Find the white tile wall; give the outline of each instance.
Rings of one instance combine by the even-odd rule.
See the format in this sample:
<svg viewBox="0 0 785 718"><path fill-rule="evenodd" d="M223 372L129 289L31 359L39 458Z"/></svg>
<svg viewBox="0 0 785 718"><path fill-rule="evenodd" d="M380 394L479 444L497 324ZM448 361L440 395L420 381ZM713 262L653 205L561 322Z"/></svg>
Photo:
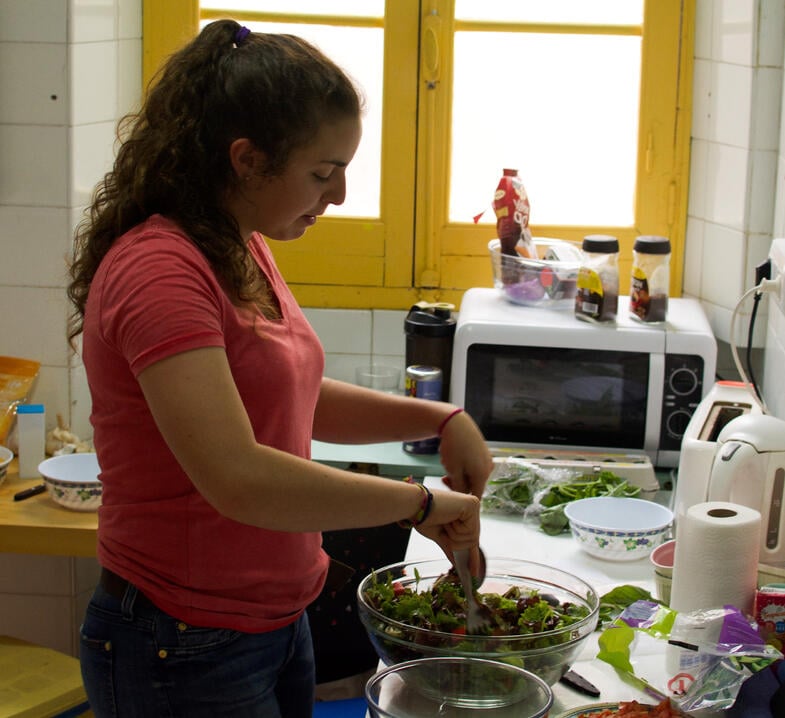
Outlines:
<svg viewBox="0 0 785 718"><path fill-rule="evenodd" d="M0 42L0 97L27 97L26 102L0 102L0 123L11 124L63 125L66 121L67 104L66 45L61 43ZM31 74L30 67L40 67L40 71Z"/></svg>
<svg viewBox="0 0 785 718"><path fill-rule="evenodd" d="M100 41L113 40L117 38L116 28L119 10L119 6L117 0L68 0L69 26L70 32L69 43L83 43Z"/></svg>
<svg viewBox="0 0 785 718"><path fill-rule="evenodd" d="M718 340L729 342L730 318L743 292L754 284L754 268L766 258L774 224L776 199L782 191L781 152L781 112L783 89L783 36L785 32L785 3L781 0L697 0L692 148L684 277L684 291L701 298ZM740 305L738 324L745 342L751 302ZM758 345L764 344L766 307L762 308L755 334Z"/></svg>
<svg viewBox="0 0 785 718"><path fill-rule="evenodd" d="M0 42L66 42L68 23L67 18L68 0L3 0L0 4Z"/></svg>
<svg viewBox="0 0 785 718"><path fill-rule="evenodd" d="M785 47L785 34L782 27L785 26L785 5L779 0L761 0L759 8L758 60L761 66L780 67L783 59L783 51Z"/></svg>
<svg viewBox="0 0 785 718"><path fill-rule="evenodd" d="M764 389L764 396L769 412L785 420L785 314L779 308L769 307L769 321L767 329L766 344L762 382Z"/></svg>
<svg viewBox="0 0 785 718"><path fill-rule="evenodd" d="M8 205L0 205L0 256L4 259L0 264L0 287L65 287L66 262L65 258L69 248L70 215L67 209L59 207L15 207Z"/></svg>
<svg viewBox="0 0 785 718"><path fill-rule="evenodd" d="M69 66L71 79L71 112L70 125L78 126L90 123L107 122L114 125L118 109L118 85L116 81L118 68L118 56L119 44L113 40L101 42L86 42L70 44Z"/></svg>
<svg viewBox="0 0 785 718"><path fill-rule="evenodd" d="M354 383L356 367L377 363L398 367L401 371L401 390L403 386L403 374L405 359L405 338L403 329L406 312L385 310L342 310L306 308L305 313L320 338L326 353L326 374L331 377Z"/></svg>
<svg viewBox="0 0 785 718"><path fill-rule="evenodd" d="M50 207L67 207L68 169L68 128L64 126L53 126L18 124L0 124L0 154L4 168L0 176L0 205Z"/></svg>

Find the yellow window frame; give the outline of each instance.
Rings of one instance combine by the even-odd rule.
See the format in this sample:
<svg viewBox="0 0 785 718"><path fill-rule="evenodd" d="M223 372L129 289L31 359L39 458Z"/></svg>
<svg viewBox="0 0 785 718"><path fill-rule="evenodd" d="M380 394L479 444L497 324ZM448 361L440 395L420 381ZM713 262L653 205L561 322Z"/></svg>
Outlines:
<svg viewBox="0 0 785 718"><path fill-rule="evenodd" d="M380 217L376 219L324 218L297 242L271 243L278 262L299 301L305 306L326 307L405 309L418 300L450 301L459 306L462 293L471 286L491 286L490 265L486 245L493 232L488 226L448 222L449 137L435 128L450 127L452 33L473 28L471 23L454 21L454 0L387 0L385 12L384 87ZM534 234L580 241L586 233L612 233L621 239L620 268L625 292L634 239L642 233L669 236L672 246L671 294L681 294L689 168L689 154L695 0L645 0L644 26L627 30L642 35L642 74L635 221L631 227L533 226ZM199 11L199 0L144 0L144 75L146 84L163 59L199 30L199 20L219 16ZM427 90L428 57L433 41L439 43L439 92ZM271 19L262 13L245 13L236 19ZM341 19L342 24L370 25L368 19ZM336 22L327 16L295 19L310 22ZM591 32L618 32L618 28L591 27ZM494 24L474 23L486 29Z"/></svg>

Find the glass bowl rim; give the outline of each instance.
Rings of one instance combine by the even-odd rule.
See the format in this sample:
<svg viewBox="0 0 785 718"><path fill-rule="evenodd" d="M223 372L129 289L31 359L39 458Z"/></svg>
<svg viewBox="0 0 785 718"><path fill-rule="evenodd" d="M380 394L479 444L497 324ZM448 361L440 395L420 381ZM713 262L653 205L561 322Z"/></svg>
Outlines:
<svg viewBox="0 0 785 718"><path fill-rule="evenodd" d="M538 709L547 713L553 706L554 696L552 687L538 675L526 669L519 666L490 658L467 656L428 656L401 662L387 666L373 674L366 682L364 688L365 699L369 706L383 710L373 698L370 690L375 686L380 684L389 676L395 674L402 679L401 672L415 666L437 663L469 663L481 665L494 664L509 669L521 676L533 682L542 692L546 699L546 704Z"/></svg>
<svg viewBox="0 0 785 718"><path fill-rule="evenodd" d="M377 619L392 627L410 631L420 631L436 637L455 640L456 636L463 641L481 641L493 644L513 641L530 640L546 637L557 636L576 631L591 623L595 617L599 619L600 597L597 591L585 580L558 568L541 563L509 557L489 556L487 560L487 576L496 577L493 568L494 562L509 562L513 564L523 564L528 567L545 569L567 577L583 585L587 590L587 597L593 596L596 606L586 605L589 610L587 616L562 628L534 633L496 635L474 634L459 634L414 626L388 617L367 603L363 597L363 592L374 575L380 576L392 569L411 567L424 564L450 563L447 558L435 558L396 562L377 569L366 575L360 582L357 589L357 600L362 609ZM580 634L565 643L557 644L557 647L564 647L570 643L586 636L591 632L585 634ZM572 591L551 582L544 581L556 588L581 598ZM588 605L589 598L582 600ZM413 575L408 578L416 580Z"/></svg>

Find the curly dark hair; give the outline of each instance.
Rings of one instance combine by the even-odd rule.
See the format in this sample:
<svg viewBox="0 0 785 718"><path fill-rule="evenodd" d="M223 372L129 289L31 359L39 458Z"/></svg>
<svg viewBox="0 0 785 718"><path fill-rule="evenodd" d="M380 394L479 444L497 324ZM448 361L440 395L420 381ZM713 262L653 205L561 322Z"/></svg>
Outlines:
<svg viewBox="0 0 785 718"><path fill-rule="evenodd" d="M230 165L229 147L236 138L247 138L267 156L266 175L275 176L283 172L292 151L313 141L322 125L348 117L359 117L362 111L362 96L348 76L314 46L293 35L238 32L242 27L234 20L219 20L206 25L197 37L169 58L153 83L140 111L123 117L118 126L119 147L113 168L98 185L88 212L76 230L67 294L75 309L69 319L68 336L72 343L82 330L85 306L92 281L100 263L118 237L153 214L159 213L175 220L204 255L235 299L252 301L269 310L271 302L266 285L248 256L248 251L235 219L223 206L223 196L239 182Z"/></svg>

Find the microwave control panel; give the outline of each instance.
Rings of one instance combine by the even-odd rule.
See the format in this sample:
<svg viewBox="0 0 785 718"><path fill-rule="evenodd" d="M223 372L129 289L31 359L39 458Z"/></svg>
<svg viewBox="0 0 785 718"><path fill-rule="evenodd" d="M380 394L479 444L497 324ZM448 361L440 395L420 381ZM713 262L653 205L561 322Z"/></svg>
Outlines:
<svg viewBox="0 0 785 718"><path fill-rule="evenodd" d="M693 414L703 397L703 385L704 363L703 358L695 355L679 354L665 354L665 383L663 389L663 402L659 450L679 451L685 431Z"/></svg>

